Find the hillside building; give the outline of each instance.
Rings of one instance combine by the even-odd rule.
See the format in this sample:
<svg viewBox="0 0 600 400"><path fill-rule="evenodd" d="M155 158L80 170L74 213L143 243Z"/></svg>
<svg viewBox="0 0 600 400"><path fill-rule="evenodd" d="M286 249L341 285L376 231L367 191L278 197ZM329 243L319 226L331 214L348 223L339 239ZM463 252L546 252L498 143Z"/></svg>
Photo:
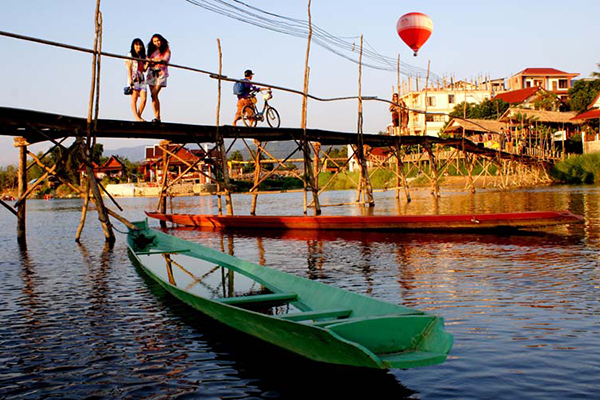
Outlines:
<svg viewBox="0 0 600 400"><path fill-rule="evenodd" d="M507 82L508 90L513 91L531 88L538 87L550 92L554 93L563 101L568 99L568 92L572 85L572 79L580 75L577 73L570 73L551 68L527 68L508 78Z"/></svg>
<svg viewBox="0 0 600 400"><path fill-rule="evenodd" d="M491 99L492 95L492 86L490 81L479 84L462 81L458 81L443 86L435 87L431 87L418 91L414 91L401 95L400 99L404 101L406 105L409 109L414 110L409 112L408 134L413 135L419 135L438 136L441 130L450 118L448 114L453 110L455 106L465 101L469 103L473 103L478 104L485 100ZM499 84L496 82L496 88L500 88Z"/></svg>

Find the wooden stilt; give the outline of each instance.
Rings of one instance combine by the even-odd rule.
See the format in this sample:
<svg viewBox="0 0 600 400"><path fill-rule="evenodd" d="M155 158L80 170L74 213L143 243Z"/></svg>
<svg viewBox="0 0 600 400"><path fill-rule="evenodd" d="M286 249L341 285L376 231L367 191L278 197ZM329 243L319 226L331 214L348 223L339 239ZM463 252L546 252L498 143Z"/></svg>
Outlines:
<svg viewBox="0 0 600 400"><path fill-rule="evenodd" d="M309 66L309 60L310 48L312 37L311 0L308 0L308 19L309 31L307 43L306 57L302 107L301 126L303 131L302 142L302 149L304 161L304 172L305 176L304 181L304 206L303 213L307 214L308 203L307 198L307 193L309 189L312 193L313 199L314 214L319 215L322 213L318 196L318 191L315 184L315 178L312 172L311 165L309 144L306 131L307 127L307 110L308 90L310 69Z"/></svg>
<svg viewBox="0 0 600 400"><path fill-rule="evenodd" d="M258 194L258 186L260 181L262 168L260 160L261 158L262 146L260 142L254 139L254 143L256 147L256 151L254 156L254 160L255 166L254 175L253 194L250 215L256 215L257 200Z"/></svg>
<svg viewBox="0 0 600 400"><path fill-rule="evenodd" d="M427 143L423 146L429 157L429 162L431 178L431 194L436 198L440 196L439 185L439 173L436 158L430 143Z"/></svg>
<svg viewBox="0 0 600 400"><path fill-rule="evenodd" d="M370 182L365 154L365 148L363 140L363 128L362 83L362 63L363 41L363 36L361 35L359 59L358 94L358 125L357 129L358 133L358 141L357 152L359 156L361 172L360 186L362 190L364 190L363 198L370 208L375 206L375 205L371 183Z"/></svg>
<svg viewBox="0 0 600 400"><path fill-rule="evenodd" d="M314 152L313 163L313 175L315 179L314 187L318 192L319 188L318 178L320 170L320 156L319 158L321 146L322 145L318 142L314 142L313 145Z"/></svg>
<svg viewBox="0 0 600 400"><path fill-rule="evenodd" d="M78 227L75 240L79 243L82 232L85 224L87 212L89 204L90 196L90 188L89 181L86 181L86 186L84 198L84 203L82 207L82 214L79 226Z"/></svg>
<svg viewBox="0 0 600 400"><path fill-rule="evenodd" d="M227 157L223 137L219 129L220 123L221 86L222 64L222 55L220 39L217 39L218 50L219 54L219 68L218 91L218 98L216 116L216 124L217 128L216 137L216 147L217 145L220 161L222 182L223 189L225 193L225 198L227 213L227 215L233 215L233 206L231 194L229 174L227 161ZM219 206L219 211L221 214L221 206Z"/></svg>
<svg viewBox="0 0 600 400"><path fill-rule="evenodd" d="M162 181L158 207L160 213L166 214L167 210L167 194L168 174L169 162L170 158L167 151L170 141L162 141L158 144L162 149ZM160 221L161 228L166 228L166 221Z"/></svg>
<svg viewBox="0 0 600 400"><path fill-rule="evenodd" d="M19 245L24 246L26 245L26 197L25 195L27 191L27 175L26 171L27 165L27 148L28 144L25 139L21 137L14 138L14 146L19 148L19 156L18 173L17 177L18 181L18 192L19 198L23 200L19 205L17 211L17 238Z"/></svg>

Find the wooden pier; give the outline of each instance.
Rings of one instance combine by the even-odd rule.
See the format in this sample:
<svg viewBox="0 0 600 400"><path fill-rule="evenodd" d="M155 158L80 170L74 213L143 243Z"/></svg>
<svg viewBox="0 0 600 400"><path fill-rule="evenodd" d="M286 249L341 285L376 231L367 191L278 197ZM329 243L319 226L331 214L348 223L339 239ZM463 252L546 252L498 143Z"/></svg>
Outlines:
<svg viewBox="0 0 600 400"><path fill-rule="evenodd" d="M94 45L91 49L0 31L1 36L90 54L92 58L92 75L87 118L5 107L0 107L0 135L15 136L15 146L19 149L18 198L14 207L1 200L1 205L18 217L18 243L26 244L26 200L36 187L52 176L70 188L84 199L81 222L76 235L78 241L85 222L89 201L95 203L106 240L109 244L115 241L110 218L116 219L134 230L135 226L103 203L106 196L120 210L117 203L94 176L92 159L94 147L98 138L145 139L161 140L163 170L158 211L165 213L169 188L190 171L196 171L213 181L217 187L219 214L223 213L221 196L225 195L227 215L234 215L228 171L225 140L242 140L250 152L255 164L254 185L250 190L253 195L251 214L255 214L259 185L287 163L297 151L302 155L304 167L296 176L304 183L304 215L310 207L319 216L321 209L318 196L353 159L358 163L360 173L355 204L374 206L370 176L376 170L390 168L396 178L396 198L400 199L400 189L404 190L406 201L411 201L407 176L416 169L430 179L432 196L440 196L439 183L443 174L452 162L462 161L469 174L469 189L475 191L473 169L480 158L484 160L484 174L492 164L501 172L503 188L516 183L510 179L514 172L527 170L540 181L549 179L546 172L551 165L551 161L482 147L463 137L446 139L436 137L401 135L393 136L364 133L362 107L363 101L378 101L389 107L390 102L371 96L363 96L361 87L362 43L361 39L358 78L359 88L358 96L335 98L319 98L308 93L310 34L307 43L304 91L258 82L253 84L303 96L302 123L300 128L255 128L221 125L219 121L221 90L221 83L239 81L222 75L221 50L219 38L219 73L169 63L170 68L181 69L205 75L218 84L218 99L215 125L135 122L99 119L100 64L103 56L124 60L146 61L102 51L102 20L99 0L97 0L94 23L95 35ZM331 131L307 128L306 107L308 99L316 101L356 100L358 104L358 130L353 133ZM216 168L215 175L207 175L198 165L199 161L188 163L186 169L169 182L167 173L171 160L179 158L170 146L183 147L186 143L212 144L213 164ZM70 154L86 169L87 181L82 189L55 172ZM276 159L269 154L265 144L277 141L291 141L296 143L296 149L285 159ZM332 161L339 170L322 189L318 187L317 175L323 160ZM341 164L329 157L321 146L349 145L349 158ZM386 148L386 159L371 161L376 166L369 171L367 158L373 148ZM55 146L41 156L30 153L28 145L41 142L50 142ZM34 165L39 166L45 174L28 187L27 170ZM60 148L62 156L50 167L42 160L55 148ZM261 166L265 162L274 163L275 169L265 172ZM257 149L253 151L245 140L252 140ZM70 137L76 140L67 148L64 144ZM308 2L309 29L312 29ZM312 193L312 201L308 202L307 193ZM417 113L428 113L420 110L408 110ZM28 157L34 160L27 166Z"/></svg>

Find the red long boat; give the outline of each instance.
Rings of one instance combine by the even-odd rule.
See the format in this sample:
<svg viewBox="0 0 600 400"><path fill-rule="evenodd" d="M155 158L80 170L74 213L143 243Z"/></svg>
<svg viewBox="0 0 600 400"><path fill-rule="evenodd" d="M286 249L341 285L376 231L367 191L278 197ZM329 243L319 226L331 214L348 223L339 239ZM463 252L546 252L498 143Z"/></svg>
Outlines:
<svg viewBox="0 0 600 400"><path fill-rule="evenodd" d="M536 211L526 212L482 214L442 215L390 215L368 216L274 216L270 215L260 216L240 215L228 216L193 214L165 214L150 212L145 212L148 217L181 225L200 228L225 229L277 229L281 230L292 229L317 230L389 230L424 231L457 231L535 228L583 222L583 217L573 214L568 211Z"/></svg>

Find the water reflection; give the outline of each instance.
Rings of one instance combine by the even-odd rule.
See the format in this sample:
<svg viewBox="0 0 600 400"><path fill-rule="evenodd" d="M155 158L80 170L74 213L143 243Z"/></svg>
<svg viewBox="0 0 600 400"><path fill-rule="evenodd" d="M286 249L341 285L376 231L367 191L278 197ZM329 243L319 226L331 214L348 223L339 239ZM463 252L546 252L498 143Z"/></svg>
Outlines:
<svg viewBox="0 0 600 400"><path fill-rule="evenodd" d="M456 398L596 398L598 390L598 316L600 293L600 187L550 187L469 194L443 192L436 209L440 214L566 209L585 216L585 224L507 236L465 234L461 235L375 232L228 232L168 230L173 234L256 263L399 304L442 315L456 342L447 361L440 366L401 371L351 371L307 362L212 321L173 298L161 286L131 267L121 235L113 251L103 251L102 233L95 222L87 224L82 248L72 241L80 216L79 200L28 203L28 247L19 251L14 239L14 221L0 213L0 250L4 256L0 273L4 285L0 300L0 342L2 349L0 368L0 397L127 398L167 397L240 398L310 398L314 397L451 399ZM376 194L375 214L427 214L437 212L429 192L412 191L412 203L398 202L392 192ZM259 214L292 212L302 209L302 198L286 195L259 199ZM174 198L174 211L211 213L215 205L207 198ZM122 199L129 220L141 219L144 209L156 206L154 199ZM210 273L221 296L231 291L227 278L220 270ZM327 207L326 214L361 214L360 208ZM352 201L344 192L325 194L330 203ZM186 275L178 266L171 264L175 281ZM243 214L246 204L236 202L236 213Z"/></svg>

